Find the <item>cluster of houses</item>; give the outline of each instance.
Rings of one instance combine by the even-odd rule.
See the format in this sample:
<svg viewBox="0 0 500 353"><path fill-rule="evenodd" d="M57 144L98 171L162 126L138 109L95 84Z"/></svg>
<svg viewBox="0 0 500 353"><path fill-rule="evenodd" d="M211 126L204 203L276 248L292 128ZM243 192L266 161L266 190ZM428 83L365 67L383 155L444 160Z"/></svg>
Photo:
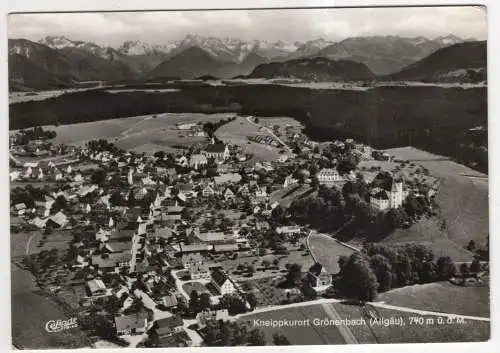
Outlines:
<svg viewBox="0 0 500 353"><path fill-rule="evenodd" d="M251 141L262 144L269 145L275 147L279 147L280 145L280 143L270 135L258 135L254 136L250 136L248 137L249 141Z"/></svg>
<svg viewBox="0 0 500 353"><path fill-rule="evenodd" d="M190 280L210 284L217 292L217 296L243 294L237 281L223 269L206 263L206 254L231 254L252 250L243 230L254 229L262 232L270 227L265 220L279 204L270 197L276 191L300 183L290 170L301 160L295 156L272 162L250 162L238 159L236 148L213 140L195 152L178 155L170 159L157 157L153 158L126 152L97 151L87 148L74 152L78 162L57 166L53 163L32 163L11 171L11 180L53 180L57 183L53 190L37 197L34 208L28 209L25 204L12 205L12 213L39 229L74 229L80 226L87 230L85 237L72 244L75 256L71 263L72 271L85 270L87 274L85 281L87 296L81 301L87 307L99 299L114 297L121 302L113 323L117 335L140 334L154 330L160 339L175 339L189 346L193 341L184 327L183 319L174 312L180 302L189 300L182 286L183 280L173 277L173 271L180 270L187 272ZM201 218L213 221L215 214L189 216L193 204L202 206L215 199L223 205L245 205L250 213L260 220L249 224L240 220L224 227L218 222L201 222ZM395 180L389 190L375 188L371 190L370 205L381 211L401 206L410 191L401 180ZM356 173L341 175L334 165L319 170L315 176L320 184L330 187L340 187L347 181L356 179ZM305 274L315 289L324 289L331 285L332 278L320 264L316 264ZM227 310L199 312L196 319L201 329L211 320L227 319ZM372 152L369 147L347 140L332 143L338 148L349 146L363 158L371 158ZM276 233L289 236L301 234L301 227L292 224L275 226ZM157 304L174 313L168 317L155 317ZM148 309L128 313L136 300L141 300ZM95 177L96 171L85 168L89 164L95 164L105 171L101 178ZM199 125L181 123L176 126L177 130L193 131ZM66 206L54 213L54 205L60 196L67 202ZM216 168L216 176L207 176L208 165ZM311 182L312 176L306 171L305 183ZM316 148L308 139L304 146ZM318 153L311 152L312 161ZM120 280L110 282L109 277Z"/></svg>

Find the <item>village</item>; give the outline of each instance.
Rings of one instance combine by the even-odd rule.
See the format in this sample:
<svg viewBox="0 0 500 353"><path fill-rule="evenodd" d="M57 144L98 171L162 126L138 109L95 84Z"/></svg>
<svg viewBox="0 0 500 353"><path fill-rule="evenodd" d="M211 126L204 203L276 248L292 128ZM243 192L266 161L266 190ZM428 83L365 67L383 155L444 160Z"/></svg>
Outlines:
<svg viewBox="0 0 500 353"><path fill-rule="evenodd" d="M418 164L398 160L386 153L349 139L318 143L310 140L300 132L286 127L262 128L262 136L250 136L247 140L283 149L278 159L265 161L255 160L242 146L221 141L199 124L177 124L177 129L190 136L204 137L204 143L192 145L176 154L159 151L149 155L121 150L106 140L92 140L83 147L52 144L46 140L11 139L11 235L30 234L24 258L18 259L20 265L34 274L41 289L56 297L69 312L76 313L80 326L88 329L94 337L132 347L201 346L212 321L233 320L239 315L260 308L300 302L331 293L335 275L326 264L317 262L311 255L307 239L316 226L305 211L298 215L317 194L346 198L358 195L354 211L345 209L346 219L355 218L364 207L372 216L389 214L396 227L408 227L433 210L433 197L439 190L439 180ZM410 213L405 205L410 200L415 205ZM308 285L295 285L301 281Z"/></svg>

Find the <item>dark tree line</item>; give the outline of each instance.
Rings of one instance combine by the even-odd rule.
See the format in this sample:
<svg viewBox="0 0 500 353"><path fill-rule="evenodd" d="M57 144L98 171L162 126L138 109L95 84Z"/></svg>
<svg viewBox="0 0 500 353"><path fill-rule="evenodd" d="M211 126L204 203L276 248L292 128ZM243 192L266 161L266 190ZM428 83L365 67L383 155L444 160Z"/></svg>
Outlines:
<svg viewBox="0 0 500 353"><path fill-rule="evenodd" d="M457 270L455 264L449 256L441 257L436 260L432 251L422 244L408 244L404 246L388 246L377 244L367 243L361 253L354 253L348 258L344 256L339 259L339 265L340 269L339 276L335 283L335 287L339 294L348 298L354 298L364 301L371 301L376 298L377 293L386 291L395 288L410 285L428 283L447 280L456 275Z"/></svg>
<svg viewBox="0 0 500 353"><path fill-rule="evenodd" d="M229 346L265 346L266 344L264 334L257 328L250 329L246 324L237 322L223 321L209 323L204 332L203 344L206 346L216 346L220 347Z"/></svg>
<svg viewBox="0 0 500 353"><path fill-rule="evenodd" d="M45 130L40 126L36 126L30 129L22 129L14 135L15 137L15 143L21 145L27 144L31 141L36 140L47 140L55 138L57 134L54 130Z"/></svg>
<svg viewBox="0 0 500 353"><path fill-rule="evenodd" d="M439 155L444 155L484 172L488 171L487 154L487 130L471 134L468 129L475 126L487 126L487 90L483 88L469 90L425 87L382 87L362 92L344 90L326 91L274 86L241 86L228 87L207 87L185 86L182 93L172 92L153 94L142 92L112 94L98 90L77 93L43 101L18 103L10 105L10 130L60 122L66 124L168 112L176 113L197 112L205 113L226 111L257 116L292 116L306 125L305 133L315 141L351 138L368 144L378 149L382 149L405 145L411 145Z"/></svg>

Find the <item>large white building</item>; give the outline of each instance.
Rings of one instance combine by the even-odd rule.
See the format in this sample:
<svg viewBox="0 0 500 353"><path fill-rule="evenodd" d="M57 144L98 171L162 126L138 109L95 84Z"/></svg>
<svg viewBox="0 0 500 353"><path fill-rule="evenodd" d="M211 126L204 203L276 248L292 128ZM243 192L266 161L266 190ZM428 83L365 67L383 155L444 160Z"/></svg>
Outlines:
<svg viewBox="0 0 500 353"><path fill-rule="evenodd" d="M370 204L375 208L379 210L384 210L392 208L398 208L402 206L404 201L410 192L406 189L402 180L393 180L392 185L390 191L384 190L374 190L374 192L370 198Z"/></svg>
<svg viewBox="0 0 500 353"><path fill-rule="evenodd" d="M324 168L318 172L316 176L317 176L318 180L321 185L332 185L332 184L344 181L344 179L335 168Z"/></svg>
<svg viewBox="0 0 500 353"><path fill-rule="evenodd" d="M193 154L190 158L189 163L190 167L196 169L194 170L199 170L197 169L202 168L208 164L208 160L207 159L204 155L200 154Z"/></svg>
<svg viewBox="0 0 500 353"><path fill-rule="evenodd" d="M220 270L216 270L212 272L212 281L213 285L217 288L221 295L230 294L236 293L238 291L235 282L224 272Z"/></svg>
<svg viewBox="0 0 500 353"><path fill-rule="evenodd" d="M218 161L224 161L229 158L230 154L230 152L228 146L222 143L213 143L208 145L202 153L207 157L205 158L213 158Z"/></svg>

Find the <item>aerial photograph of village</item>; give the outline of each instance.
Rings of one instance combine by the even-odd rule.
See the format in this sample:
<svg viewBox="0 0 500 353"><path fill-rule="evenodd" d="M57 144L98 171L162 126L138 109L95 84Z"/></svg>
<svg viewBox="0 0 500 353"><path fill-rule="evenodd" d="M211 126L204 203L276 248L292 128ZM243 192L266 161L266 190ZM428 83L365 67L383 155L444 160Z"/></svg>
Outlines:
<svg viewBox="0 0 500 353"><path fill-rule="evenodd" d="M37 349L321 345L488 341L490 336L487 63L486 8L475 6L356 8L9 14L8 24L11 328L13 349Z"/></svg>

